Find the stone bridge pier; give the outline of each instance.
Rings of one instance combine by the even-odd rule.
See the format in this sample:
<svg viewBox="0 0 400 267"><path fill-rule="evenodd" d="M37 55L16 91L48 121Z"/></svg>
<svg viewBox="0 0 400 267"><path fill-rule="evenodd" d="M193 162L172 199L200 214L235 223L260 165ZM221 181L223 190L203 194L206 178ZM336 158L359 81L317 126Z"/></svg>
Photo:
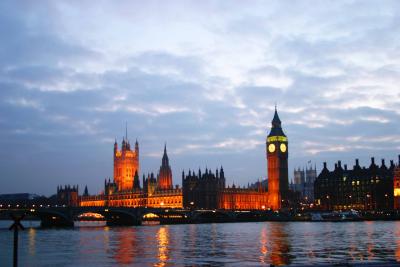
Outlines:
<svg viewBox="0 0 400 267"><path fill-rule="evenodd" d="M54 207L50 208L42 208L30 211L31 215L38 217L41 221L41 227L74 227L74 222L80 214L89 212L96 213L103 215L105 219L108 226L122 225L125 226L137 225L141 225L142 212L140 209L128 208L118 208L114 207L110 208L106 207Z"/></svg>

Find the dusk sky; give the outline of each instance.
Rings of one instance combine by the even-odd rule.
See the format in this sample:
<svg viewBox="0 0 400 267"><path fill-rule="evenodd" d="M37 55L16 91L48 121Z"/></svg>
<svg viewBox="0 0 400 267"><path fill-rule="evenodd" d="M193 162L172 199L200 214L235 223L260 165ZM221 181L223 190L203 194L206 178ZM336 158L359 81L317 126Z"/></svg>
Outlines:
<svg viewBox="0 0 400 267"><path fill-rule="evenodd" d="M91 194L101 192L105 177L112 177L114 140L122 141L128 122L128 136L132 144L139 139L141 174L159 170L164 145L166 141L175 184L181 184L181 170L224 167L228 184L244 185L266 177L265 139L269 131L276 102L284 131L289 139L289 179L293 178L293 168L306 166L309 160L320 172L323 160L332 168L337 159L352 166L356 157L362 165L369 165L370 157L397 161L400 145L400 1L116 1L0 1L0 194L25 192L50 195L55 193L57 185L72 184L87 185Z"/></svg>

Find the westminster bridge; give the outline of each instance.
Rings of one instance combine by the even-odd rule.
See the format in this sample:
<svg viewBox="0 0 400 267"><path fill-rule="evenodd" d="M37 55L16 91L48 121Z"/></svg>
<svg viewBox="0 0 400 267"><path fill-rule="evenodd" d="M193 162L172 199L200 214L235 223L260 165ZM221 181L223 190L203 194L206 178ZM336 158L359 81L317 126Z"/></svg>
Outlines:
<svg viewBox="0 0 400 267"><path fill-rule="evenodd" d="M74 222L78 220L79 216L89 213L93 213L102 215L108 226L119 225L141 225L144 223L153 221L162 224L197 223L222 222L255 221L264 221L271 218L271 212L258 210L250 211L216 210L199 210L160 208L151 208L139 207L135 208L127 207L59 207L19 208L9 209L0 209L0 214L3 219L12 216L26 216L26 218L36 218L40 220L43 227L50 227L54 226L61 227L74 227Z"/></svg>

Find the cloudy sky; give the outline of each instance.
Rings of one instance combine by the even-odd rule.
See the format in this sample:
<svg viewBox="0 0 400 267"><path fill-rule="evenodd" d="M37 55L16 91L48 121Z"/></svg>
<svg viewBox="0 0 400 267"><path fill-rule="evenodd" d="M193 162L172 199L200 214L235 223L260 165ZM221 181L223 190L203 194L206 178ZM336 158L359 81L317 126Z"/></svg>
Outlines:
<svg viewBox="0 0 400 267"><path fill-rule="evenodd" d="M371 158L397 159L400 149L400 1L393 1L135 1L0 1L0 193L30 192L48 195L54 193L58 184L88 185L90 194L101 191L104 178L112 176L112 152L114 139L121 141L127 121L131 143L137 138L140 145L141 172L157 171L160 165L163 147L166 141L175 183L179 183L182 169L224 166L229 183L244 184L266 177L265 138L269 131L275 101L289 142L289 173L292 178L293 168L306 165L310 159L319 171L324 160L331 168L337 159L352 166L356 157L365 166Z"/></svg>

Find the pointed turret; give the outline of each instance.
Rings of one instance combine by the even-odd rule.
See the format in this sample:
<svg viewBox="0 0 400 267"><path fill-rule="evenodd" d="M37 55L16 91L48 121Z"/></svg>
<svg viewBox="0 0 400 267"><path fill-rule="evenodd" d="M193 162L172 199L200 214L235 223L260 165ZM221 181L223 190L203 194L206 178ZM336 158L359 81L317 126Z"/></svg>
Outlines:
<svg viewBox="0 0 400 267"><path fill-rule="evenodd" d="M114 157L118 149L118 144L116 139L115 137L114 148Z"/></svg>
<svg viewBox="0 0 400 267"><path fill-rule="evenodd" d="M135 145L135 150L137 154L139 151L139 145L137 140L136 138Z"/></svg>
<svg viewBox="0 0 400 267"><path fill-rule="evenodd" d="M89 195L87 186L86 184L84 191L84 194L82 195L87 196Z"/></svg>
<svg viewBox="0 0 400 267"><path fill-rule="evenodd" d="M125 137L123 137L122 146L122 150L125 151L126 149L126 142Z"/></svg>
<svg viewBox="0 0 400 267"><path fill-rule="evenodd" d="M140 188L140 184L139 177L137 170L136 170L134 175L133 184L133 188L137 190L141 189Z"/></svg>
<svg viewBox="0 0 400 267"><path fill-rule="evenodd" d="M272 125L271 130L268 136L268 137L273 136L286 136L283 131L281 125L281 121L278 114L276 106L275 107L275 111L273 119L271 123Z"/></svg>
<svg viewBox="0 0 400 267"><path fill-rule="evenodd" d="M165 143L164 147L164 151L162 159L162 165L167 166L169 165L169 159L167 154L166 143Z"/></svg>
<svg viewBox="0 0 400 267"><path fill-rule="evenodd" d="M173 189L172 178L172 173L171 168L169 164L169 159L167 153L166 144L165 142L164 149L164 153L162 159L162 163L160 167L159 173L159 177L157 177L158 187L159 189L164 190L168 190Z"/></svg>
<svg viewBox="0 0 400 267"><path fill-rule="evenodd" d="M128 134L127 125L127 121L126 123L126 129L125 138L128 143Z"/></svg>

